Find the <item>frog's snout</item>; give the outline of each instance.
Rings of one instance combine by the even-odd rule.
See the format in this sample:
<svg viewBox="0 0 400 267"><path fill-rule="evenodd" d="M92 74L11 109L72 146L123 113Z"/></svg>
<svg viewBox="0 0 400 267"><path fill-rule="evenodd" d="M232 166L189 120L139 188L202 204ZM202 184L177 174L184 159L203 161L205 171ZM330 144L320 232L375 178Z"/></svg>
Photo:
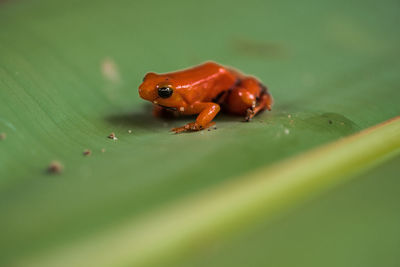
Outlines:
<svg viewBox="0 0 400 267"><path fill-rule="evenodd" d="M141 85L138 90L139 94L140 97L144 99L152 102L153 100L157 98L157 96L154 91L155 90L148 90Z"/></svg>

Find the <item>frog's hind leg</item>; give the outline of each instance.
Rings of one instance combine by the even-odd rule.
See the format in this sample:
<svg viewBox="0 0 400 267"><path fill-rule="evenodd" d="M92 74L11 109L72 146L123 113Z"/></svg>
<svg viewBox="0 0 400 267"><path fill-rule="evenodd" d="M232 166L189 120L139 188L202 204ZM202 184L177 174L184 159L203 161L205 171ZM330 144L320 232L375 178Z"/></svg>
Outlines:
<svg viewBox="0 0 400 267"><path fill-rule="evenodd" d="M236 114L245 116L245 121L250 121L256 114L265 110L266 109L271 110L272 98L268 91L266 87L253 77L246 77L232 90L227 98L226 103L227 108L229 112Z"/></svg>

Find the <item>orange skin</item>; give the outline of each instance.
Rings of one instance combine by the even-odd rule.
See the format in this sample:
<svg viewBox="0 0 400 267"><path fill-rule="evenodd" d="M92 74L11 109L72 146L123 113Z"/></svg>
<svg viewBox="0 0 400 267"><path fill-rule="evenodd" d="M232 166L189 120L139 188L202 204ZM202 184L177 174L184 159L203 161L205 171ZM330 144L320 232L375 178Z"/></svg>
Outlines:
<svg viewBox="0 0 400 267"><path fill-rule="evenodd" d="M246 76L234 70L225 67L213 62L207 62L189 69L164 74L148 73L144 77L143 82L139 87L139 94L142 98L151 102L155 105L155 109L170 109L184 115L189 115L198 114L196 121L171 130L177 133L188 131L196 131L206 129L214 124L213 120L220 110L221 106L231 113L245 116L245 120L248 121L258 113L266 109L271 110L272 98L265 87L255 78L250 76Z"/></svg>

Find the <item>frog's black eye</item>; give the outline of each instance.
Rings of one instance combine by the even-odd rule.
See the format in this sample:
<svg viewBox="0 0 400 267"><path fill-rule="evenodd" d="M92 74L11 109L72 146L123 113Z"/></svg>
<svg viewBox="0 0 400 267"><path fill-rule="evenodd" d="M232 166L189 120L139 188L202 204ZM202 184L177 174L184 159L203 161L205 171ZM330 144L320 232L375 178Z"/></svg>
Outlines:
<svg viewBox="0 0 400 267"><path fill-rule="evenodd" d="M158 95L162 98L169 98L173 93L173 89L169 87L162 87L158 88Z"/></svg>

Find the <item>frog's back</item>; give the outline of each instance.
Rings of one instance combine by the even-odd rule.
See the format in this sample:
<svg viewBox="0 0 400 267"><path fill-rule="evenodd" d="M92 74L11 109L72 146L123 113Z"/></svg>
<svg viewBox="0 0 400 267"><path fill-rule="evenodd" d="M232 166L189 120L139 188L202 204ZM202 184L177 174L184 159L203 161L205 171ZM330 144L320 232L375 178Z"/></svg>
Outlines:
<svg viewBox="0 0 400 267"><path fill-rule="evenodd" d="M181 91L181 92L189 102L200 101L210 101L222 92L232 87L236 81L236 77L225 67L214 62L207 62L189 69L165 74L178 83L177 89Z"/></svg>
<svg viewBox="0 0 400 267"><path fill-rule="evenodd" d="M206 62L202 64L191 68L178 71L165 74L167 75L181 84L181 86L186 86L184 85L192 86L213 78L221 72L224 68L224 67L214 62Z"/></svg>

